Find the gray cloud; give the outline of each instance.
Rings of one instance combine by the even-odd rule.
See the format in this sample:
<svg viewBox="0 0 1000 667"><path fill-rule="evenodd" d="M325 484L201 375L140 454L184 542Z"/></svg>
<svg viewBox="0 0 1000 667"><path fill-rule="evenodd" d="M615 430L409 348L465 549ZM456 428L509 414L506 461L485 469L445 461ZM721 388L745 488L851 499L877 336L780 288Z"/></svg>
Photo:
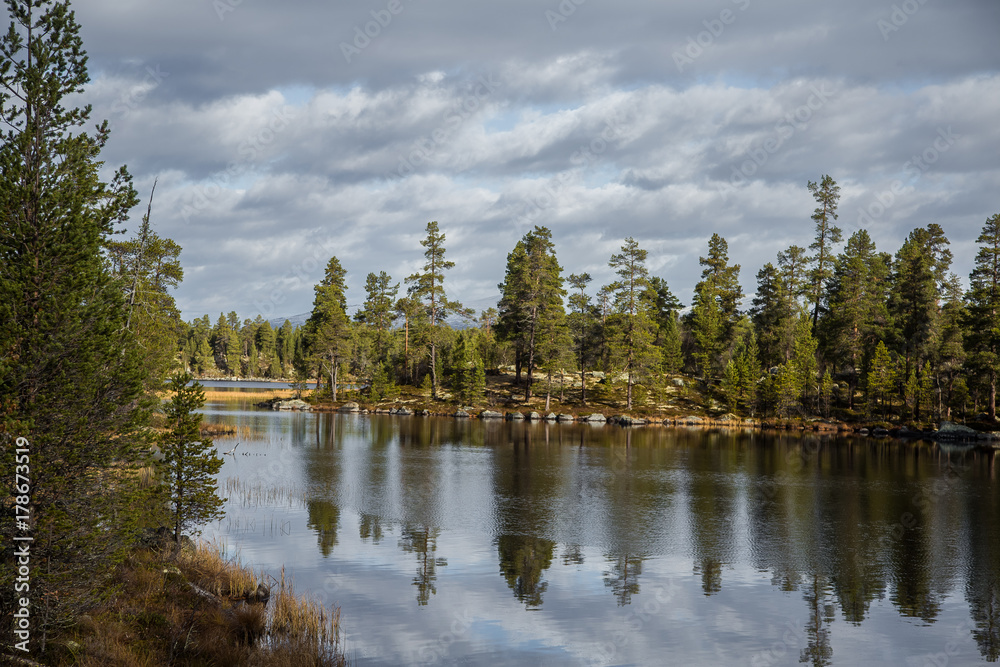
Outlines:
<svg viewBox="0 0 1000 667"><path fill-rule="evenodd" d="M127 162L142 193L160 176L153 216L160 233L180 242L187 274L177 298L187 318L234 309L247 318L269 308L277 316L307 311L328 256L336 253L349 271L349 301L361 303L365 273L387 269L398 281L420 266L425 222L439 220L456 267L447 278L454 296L482 308L492 303L509 248L534 224L549 226L566 272L591 271L597 281L610 280L607 259L630 234L650 250L650 265L688 303L708 237L715 231L729 239L731 260L741 263L743 288L752 293L757 269L790 243L809 244L813 204L805 184L829 172L843 187L840 222L848 233L865 225L883 250L894 252L911 228L938 221L954 243L957 273L968 274L980 226L997 209L1000 90L1000 52L993 48L1000 10L994 2L847 2L834 5L756 0L697 3L468 3L409 0L363 3L225 1L229 12L206 0L154 4L95 1L77 7L94 80L83 97L115 128L104 156L109 166Z"/></svg>

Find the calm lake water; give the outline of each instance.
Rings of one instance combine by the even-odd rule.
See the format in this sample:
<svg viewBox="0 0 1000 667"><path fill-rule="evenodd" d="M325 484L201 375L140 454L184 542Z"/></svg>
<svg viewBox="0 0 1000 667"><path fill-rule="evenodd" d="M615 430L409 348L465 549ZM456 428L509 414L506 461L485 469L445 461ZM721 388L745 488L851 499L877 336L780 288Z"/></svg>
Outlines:
<svg viewBox="0 0 1000 667"><path fill-rule="evenodd" d="M1000 659L1000 484L995 451L946 451L933 443L675 429L466 421L430 418L268 412L239 402L206 405L207 420L241 426L239 456L228 456L219 477L227 516L203 531L253 566L278 577L283 565L299 590L341 607L347 651L354 665L439 664L496 665L911 665L915 667L981 664ZM217 439L220 452L230 449L236 439Z"/></svg>

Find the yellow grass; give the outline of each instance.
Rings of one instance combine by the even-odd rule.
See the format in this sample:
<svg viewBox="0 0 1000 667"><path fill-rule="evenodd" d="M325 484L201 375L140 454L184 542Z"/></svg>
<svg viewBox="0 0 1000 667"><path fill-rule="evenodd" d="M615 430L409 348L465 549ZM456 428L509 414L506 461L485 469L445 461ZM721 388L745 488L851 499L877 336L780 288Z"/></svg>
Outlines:
<svg viewBox="0 0 1000 667"><path fill-rule="evenodd" d="M275 389L264 389L249 391L222 390L208 389L204 390L204 393L206 401L253 401L258 402L269 399L278 397L283 398L291 398L295 395L292 389L277 388Z"/></svg>

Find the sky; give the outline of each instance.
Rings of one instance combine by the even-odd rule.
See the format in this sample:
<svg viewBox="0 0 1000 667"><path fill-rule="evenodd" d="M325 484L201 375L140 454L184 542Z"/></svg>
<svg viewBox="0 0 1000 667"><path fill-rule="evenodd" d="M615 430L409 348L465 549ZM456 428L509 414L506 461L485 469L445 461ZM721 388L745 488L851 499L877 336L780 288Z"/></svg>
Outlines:
<svg viewBox="0 0 1000 667"><path fill-rule="evenodd" d="M91 82L79 97L113 128L103 155L108 172L125 163L143 200L125 228L134 233L156 184L151 220L157 233L181 244L185 278L175 295L184 320L235 310L242 318L280 318L311 311L314 289L332 255L346 268L349 307L363 303L366 274L385 270L398 283L421 268L426 224L437 220L451 261L445 284L450 297L480 311L496 304L508 252L534 225L549 227L564 274L589 272L595 289L614 280L608 261L629 236L648 252L647 267L689 305L711 234L724 236L745 293L754 294L757 270L791 244L807 247L813 240L815 202L806 185L829 174L841 188L838 223L847 237L864 227L882 251L895 253L913 228L940 223L951 242L955 272L965 280L974 263L977 238L987 218L1000 212L1000 4L994 0L869 0L557 1L372 0L364 2L229 0L89 0L73 4L89 59Z"/></svg>

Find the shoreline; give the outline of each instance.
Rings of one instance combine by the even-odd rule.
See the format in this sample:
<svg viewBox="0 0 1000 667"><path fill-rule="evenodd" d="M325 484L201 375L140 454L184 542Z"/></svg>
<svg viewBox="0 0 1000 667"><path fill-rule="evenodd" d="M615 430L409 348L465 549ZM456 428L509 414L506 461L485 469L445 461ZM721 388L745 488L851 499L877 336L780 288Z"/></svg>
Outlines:
<svg viewBox="0 0 1000 667"><path fill-rule="evenodd" d="M278 411L283 410L344 414L450 418L456 420L515 421L552 424L589 424L593 426L611 426L628 427L657 426L669 428L716 428L784 432L793 431L876 438L893 438L901 440L925 440L950 444L1000 448L1000 432L977 431L966 426L946 421L940 422L935 430L921 430L902 425L890 426L877 422L863 422L855 424L835 420L816 418L794 419L745 419L729 413L714 417L692 415L672 416L635 416L619 413L609 416L597 411L586 414L565 412L561 414L511 410L503 412L487 409L459 408L447 411L411 408L397 404L390 407L365 407L354 401L312 404L302 400L277 398L257 403L257 407Z"/></svg>

